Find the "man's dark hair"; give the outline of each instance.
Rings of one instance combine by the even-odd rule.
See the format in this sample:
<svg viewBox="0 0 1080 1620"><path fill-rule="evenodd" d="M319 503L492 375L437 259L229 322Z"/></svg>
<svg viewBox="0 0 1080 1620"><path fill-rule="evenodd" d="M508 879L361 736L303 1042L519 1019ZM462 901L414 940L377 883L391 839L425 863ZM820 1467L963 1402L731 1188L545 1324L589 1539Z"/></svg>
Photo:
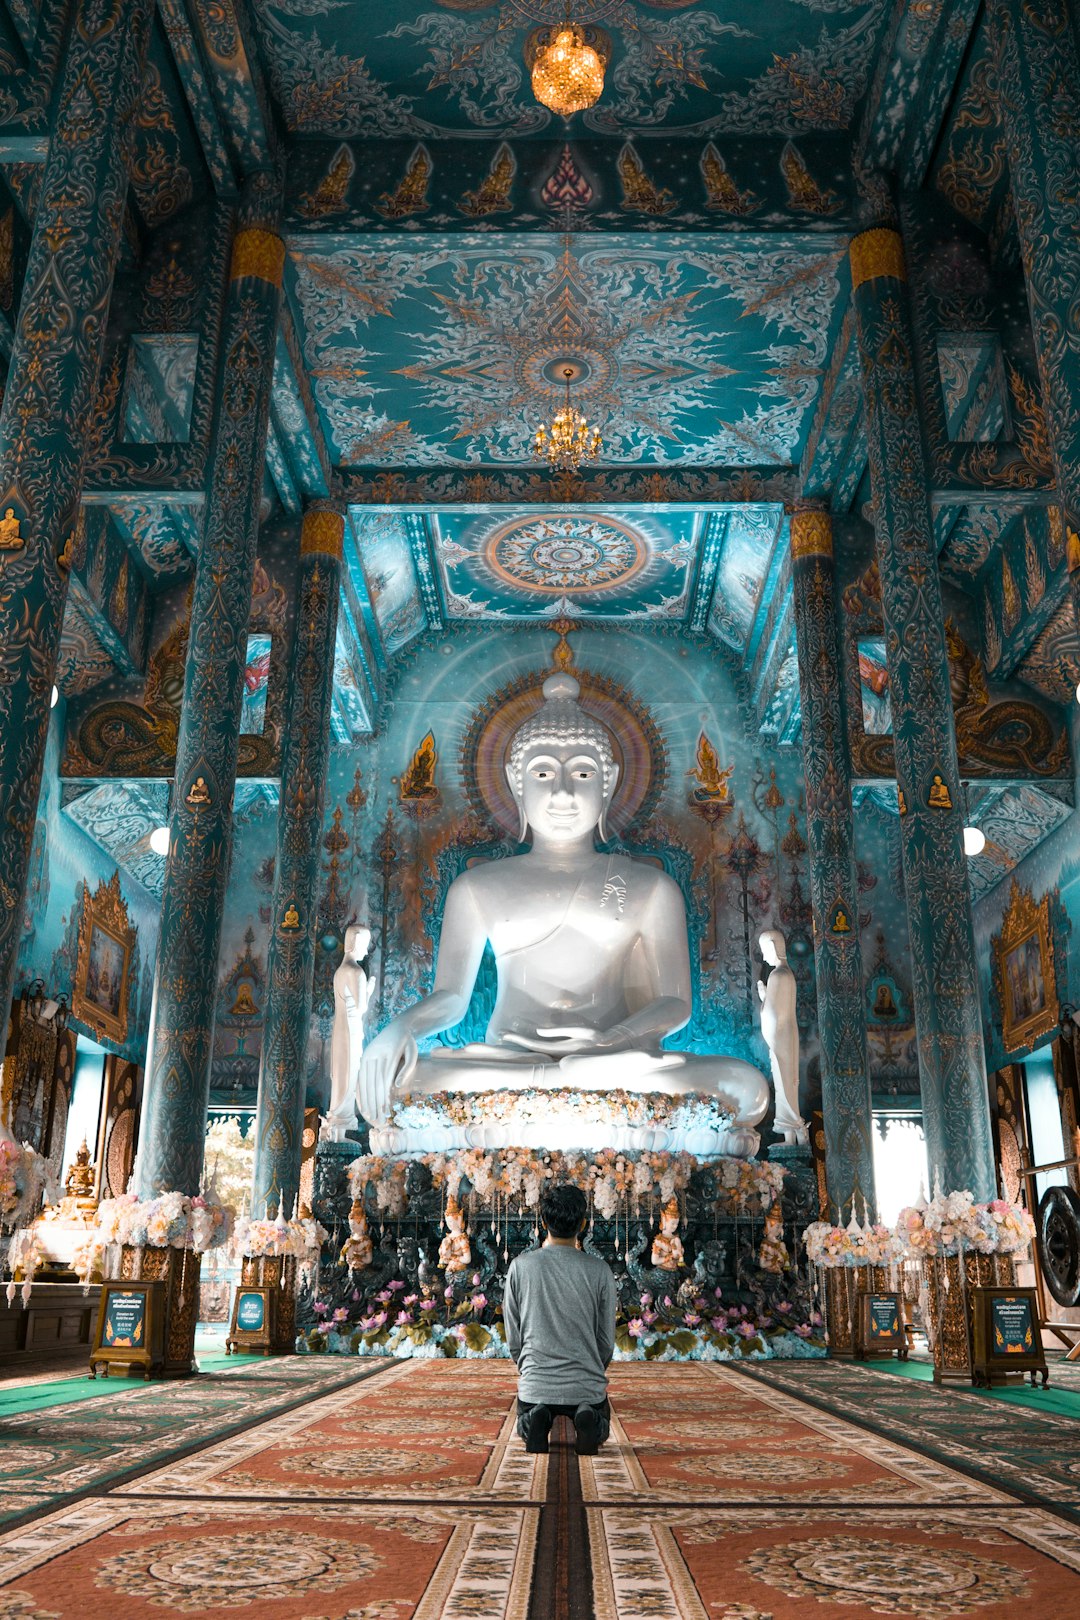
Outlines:
<svg viewBox="0 0 1080 1620"><path fill-rule="evenodd" d="M587 1214L587 1201L582 1189L570 1184L552 1183L545 1186L541 1194L539 1205L540 1219L550 1235L556 1238L571 1238L577 1235Z"/></svg>

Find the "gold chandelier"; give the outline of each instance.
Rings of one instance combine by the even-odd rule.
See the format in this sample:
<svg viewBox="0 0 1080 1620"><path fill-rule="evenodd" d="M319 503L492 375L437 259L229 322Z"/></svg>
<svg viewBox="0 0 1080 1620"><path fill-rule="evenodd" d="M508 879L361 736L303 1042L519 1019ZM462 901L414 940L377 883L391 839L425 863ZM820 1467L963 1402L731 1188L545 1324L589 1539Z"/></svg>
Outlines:
<svg viewBox="0 0 1080 1620"><path fill-rule="evenodd" d="M605 62L595 48L587 42L580 26L569 21L568 16L565 24L537 50L531 66L532 90L538 102L565 118L591 107L597 102L604 88Z"/></svg>
<svg viewBox="0 0 1080 1620"><path fill-rule="evenodd" d="M546 458L553 471L576 472L583 463L595 459L602 447L601 434L595 426L590 430L587 420L570 402L570 384L576 373L571 365L563 368L566 393L565 403L555 414L550 424L539 426L534 439L535 451L538 457Z"/></svg>

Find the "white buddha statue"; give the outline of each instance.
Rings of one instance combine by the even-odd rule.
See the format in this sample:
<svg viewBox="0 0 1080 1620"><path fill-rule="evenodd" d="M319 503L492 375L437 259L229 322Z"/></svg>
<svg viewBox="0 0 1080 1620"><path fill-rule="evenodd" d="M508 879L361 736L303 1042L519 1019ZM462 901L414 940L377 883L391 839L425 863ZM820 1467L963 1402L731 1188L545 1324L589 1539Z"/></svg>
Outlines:
<svg viewBox="0 0 1080 1620"><path fill-rule="evenodd" d="M711 1094L732 1114L730 1127L712 1135L712 1151L752 1156L760 1142L755 1127L768 1108L769 1086L759 1070L739 1059L662 1050L661 1041L687 1024L693 1008L685 906L679 886L658 867L622 853L607 855L595 849L619 780L612 740L605 727L578 706L579 683L566 673L544 681L544 705L512 735L506 774L520 814L520 838L533 834L527 853L478 865L457 876L446 897L433 992L393 1019L363 1052L358 1081L359 1110L372 1126L372 1151L424 1150L386 1127L393 1102L404 1096L536 1088ZM466 1014L486 944L491 946L497 965L497 999L485 1042L418 1055L417 1041L453 1027Z"/></svg>
<svg viewBox="0 0 1080 1620"><path fill-rule="evenodd" d="M333 989L335 1006L331 1050L331 1096L329 1110L322 1123L321 1136L323 1140L341 1141L356 1124L356 1087L364 1041L364 1019L374 986L362 966L371 942L370 930L365 926L350 924L345 931L343 958L334 974Z"/></svg>
<svg viewBox="0 0 1080 1620"><path fill-rule="evenodd" d="M769 929L760 934L759 945L764 960L772 969L767 980L758 979L762 1035L769 1050L774 1084L775 1117L774 1130L786 1144L807 1144L808 1127L799 1110L799 1035L797 1019L797 985L794 974L788 962L785 935L778 929Z"/></svg>

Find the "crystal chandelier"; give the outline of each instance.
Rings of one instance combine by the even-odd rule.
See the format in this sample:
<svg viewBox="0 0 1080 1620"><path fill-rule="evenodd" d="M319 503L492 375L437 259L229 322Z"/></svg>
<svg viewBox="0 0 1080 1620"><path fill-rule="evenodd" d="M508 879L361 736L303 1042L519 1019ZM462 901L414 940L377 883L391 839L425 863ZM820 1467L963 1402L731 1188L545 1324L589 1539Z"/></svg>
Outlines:
<svg viewBox="0 0 1080 1620"><path fill-rule="evenodd" d="M573 366L566 366L563 370L566 393L565 403L555 414L550 424L540 426L533 440L537 457L545 457L554 471L576 472L583 462L594 460L602 446L601 434L595 426L590 430L587 420L570 402L570 384L575 374Z"/></svg>
<svg viewBox="0 0 1080 1620"><path fill-rule="evenodd" d="M594 106L603 91L605 64L597 50L587 43L582 28L567 19L565 23L538 51L532 63L531 78L533 92L539 102L564 118Z"/></svg>

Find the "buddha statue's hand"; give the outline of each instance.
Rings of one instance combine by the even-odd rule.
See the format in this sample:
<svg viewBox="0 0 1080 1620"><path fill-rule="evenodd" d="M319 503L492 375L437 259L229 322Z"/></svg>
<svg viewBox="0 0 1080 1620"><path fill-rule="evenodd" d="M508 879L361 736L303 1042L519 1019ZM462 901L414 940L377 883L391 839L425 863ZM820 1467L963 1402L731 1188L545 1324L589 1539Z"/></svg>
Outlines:
<svg viewBox="0 0 1080 1620"><path fill-rule="evenodd" d="M614 1026L605 1032L586 1026L560 1025L538 1027L533 1035L515 1031L504 1035L504 1040L528 1050L558 1057L580 1053L587 1054L622 1051L633 1045L633 1036L621 1026Z"/></svg>
<svg viewBox="0 0 1080 1620"><path fill-rule="evenodd" d="M384 1125L389 1117L392 1091L396 1083L407 1090L407 1082L417 1065L418 1051L415 1039L409 1029L391 1022L363 1052L357 1079L357 1096L360 1114L371 1125Z"/></svg>

